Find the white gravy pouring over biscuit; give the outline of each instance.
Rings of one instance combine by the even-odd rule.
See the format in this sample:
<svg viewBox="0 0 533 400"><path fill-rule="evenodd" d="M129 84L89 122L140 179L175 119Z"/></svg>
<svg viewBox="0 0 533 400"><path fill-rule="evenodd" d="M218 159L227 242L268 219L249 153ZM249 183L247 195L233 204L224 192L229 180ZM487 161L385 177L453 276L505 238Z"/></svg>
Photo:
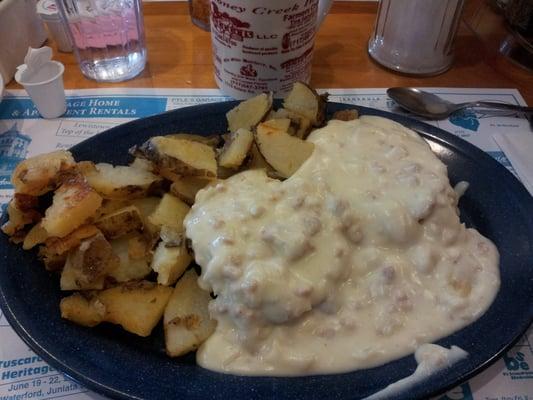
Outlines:
<svg viewBox="0 0 533 400"><path fill-rule="evenodd" d="M491 304L499 288L498 251L489 240L460 223L457 208L458 196L449 183L445 165L437 159L426 142L414 132L392 121L377 117L363 117L350 122L332 121L324 128L314 131L309 138L315 145L314 153L293 176L283 182L268 178L262 170L246 171L199 192L185 223L187 237L191 239L196 261L203 268L199 284L217 296L210 304L211 315L218 321L216 332L198 349L197 358L200 365L211 370L245 375L300 375L341 372L376 366L413 352L422 344L429 343L460 329L478 319Z"/></svg>

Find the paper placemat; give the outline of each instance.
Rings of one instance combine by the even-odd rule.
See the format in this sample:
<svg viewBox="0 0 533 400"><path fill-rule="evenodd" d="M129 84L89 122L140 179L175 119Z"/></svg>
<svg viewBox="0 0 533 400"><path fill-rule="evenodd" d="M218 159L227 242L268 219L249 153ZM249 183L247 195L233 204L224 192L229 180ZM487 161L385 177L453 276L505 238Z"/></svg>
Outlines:
<svg viewBox="0 0 533 400"><path fill-rule="evenodd" d="M61 148L68 148L93 135L123 122L186 106L229 100L216 89L138 89L118 88L67 91L68 110L64 117L52 120L43 120L23 90L8 90L0 106L0 203L4 208L13 193L8 179L16 164L27 157ZM59 398L82 400L101 398L49 366L26 346L13 331L0 311L0 400L52 399ZM533 330L531 327L522 340L486 371L444 395L438 400L533 400ZM533 135L526 120L514 117L510 113L484 114L467 110L447 120L431 123L461 137L485 151L515 174L513 166L492 136ZM507 102L519 105L527 105L517 89L492 89L430 88L429 90L452 102L464 102L482 99ZM323 89L329 92L331 101L361 105L396 112L400 112L385 93L385 89Z"/></svg>

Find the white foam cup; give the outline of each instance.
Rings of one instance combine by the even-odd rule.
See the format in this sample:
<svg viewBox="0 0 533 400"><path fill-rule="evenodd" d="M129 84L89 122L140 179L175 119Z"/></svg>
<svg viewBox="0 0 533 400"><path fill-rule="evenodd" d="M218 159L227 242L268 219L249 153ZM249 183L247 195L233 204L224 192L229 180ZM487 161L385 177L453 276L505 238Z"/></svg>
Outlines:
<svg viewBox="0 0 533 400"><path fill-rule="evenodd" d="M40 114L43 118L56 118L62 115L66 112L66 100L63 81L64 65L56 61L47 61L36 70L30 69L25 66L19 67L15 75L15 80L25 88Z"/></svg>

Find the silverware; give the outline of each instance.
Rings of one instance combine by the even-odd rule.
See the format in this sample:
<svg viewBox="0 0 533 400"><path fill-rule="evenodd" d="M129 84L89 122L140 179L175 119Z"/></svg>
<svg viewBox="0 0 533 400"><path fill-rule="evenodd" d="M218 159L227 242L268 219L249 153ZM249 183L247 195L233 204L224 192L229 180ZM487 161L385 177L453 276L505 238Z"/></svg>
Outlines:
<svg viewBox="0 0 533 400"><path fill-rule="evenodd" d="M413 88L395 87L387 90L387 95L400 105L400 106L414 114L424 117L428 119L439 120L445 119L455 112L465 108L473 108L494 109L514 111L531 120L533 117L533 107L526 107L503 103L483 101L461 103L457 104L449 102L434 94Z"/></svg>

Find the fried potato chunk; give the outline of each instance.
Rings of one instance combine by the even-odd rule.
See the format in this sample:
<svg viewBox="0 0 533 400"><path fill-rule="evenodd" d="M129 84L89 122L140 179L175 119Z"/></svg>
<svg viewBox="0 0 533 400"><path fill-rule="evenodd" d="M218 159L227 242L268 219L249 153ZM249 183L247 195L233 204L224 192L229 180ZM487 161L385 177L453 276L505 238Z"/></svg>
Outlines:
<svg viewBox="0 0 533 400"><path fill-rule="evenodd" d="M58 175L62 172L70 169L75 166L75 162L70 152L62 150L39 155L29 158L19 163L13 172L11 180L16 193L26 194L35 196L39 196L48 192L56 188L58 181Z"/></svg>
<svg viewBox="0 0 533 400"><path fill-rule="evenodd" d="M104 321L104 319L106 312L106 307L98 298L96 294L92 293L80 294L82 293L77 292L61 300L60 305L61 317L83 326L93 327Z"/></svg>
<svg viewBox="0 0 533 400"><path fill-rule="evenodd" d="M48 238L48 233L42 226L41 222L40 222L33 226L25 237L22 246L24 250L28 250L34 247L39 244L44 243Z"/></svg>
<svg viewBox="0 0 533 400"><path fill-rule="evenodd" d="M239 129L244 129L251 130L268 115L272 107L272 93L263 93L239 103L239 105L229 111L226 115L229 132L235 132Z"/></svg>
<svg viewBox="0 0 533 400"><path fill-rule="evenodd" d="M100 231L93 225L83 225L66 236L61 238L57 237L48 237L45 242L46 252L50 254L61 255L76 247L78 247L83 239L87 239L100 233Z"/></svg>
<svg viewBox="0 0 533 400"><path fill-rule="evenodd" d="M152 270L150 266L149 255L150 244L139 234L130 234L117 239L111 240L110 243L113 253L119 258L118 266L109 273L109 276L113 278L116 282L127 282L131 280L137 280L142 279L148 275Z"/></svg>
<svg viewBox="0 0 533 400"><path fill-rule="evenodd" d="M300 139L280 130L273 128L266 124L262 123L258 125L255 136L257 145L260 152L268 164L281 176L286 178L292 175L307 159L312 153L314 148L314 144Z"/></svg>
<svg viewBox="0 0 533 400"><path fill-rule="evenodd" d="M36 211L31 209L26 211L22 210L18 207L15 198L9 202L7 208L7 212L9 219L0 229L7 235L12 237L25 228L26 225L34 223L41 219L41 215Z"/></svg>
<svg viewBox="0 0 533 400"><path fill-rule="evenodd" d="M289 127L284 130L292 136L295 136L304 139L306 138L313 128L311 120L303 115L299 114L296 112L281 108L269 114L269 119L289 119L290 123Z"/></svg>
<svg viewBox="0 0 533 400"><path fill-rule="evenodd" d="M194 141L161 136L157 136L150 139L138 148L132 150L134 155L143 157L153 162L160 172L162 170L167 170L175 174L185 176L216 177L217 166L214 149L209 145Z"/></svg>
<svg viewBox="0 0 533 400"><path fill-rule="evenodd" d="M139 168L130 166L115 166L105 163L93 164L92 169L90 163L85 162L83 166L83 173L92 187L105 198L114 199L132 199L146 196L149 190L162 179L150 171Z"/></svg>
<svg viewBox="0 0 533 400"><path fill-rule="evenodd" d="M192 260L191 254L190 256L185 245L185 240L182 240L180 244L163 241L159 243L154 253L151 265L151 268L158 274L157 279L157 283L164 285L173 285L187 268Z"/></svg>
<svg viewBox="0 0 533 400"><path fill-rule="evenodd" d="M165 135L167 137L177 139L182 139L187 140L194 141L208 145L212 147L216 147L220 144L222 139L220 135L211 135L205 136L187 133L177 133L173 134Z"/></svg>
<svg viewBox="0 0 533 400"><path fill-rule="evenodd" d="M127 283L112 288L104 290L98 293L98 298L105 307L106 312L104 320L111 323L121 325L125 330L143 337L149 336L153 329L157 324L163 315L165 308L173 291L172 287L164 286L146 281Z"/></svg>
<svg viewBox="0 0 533 400"><path fill-rule="evenodd" d="M67 235L83 224L89 218L95 215L102 202L101 196L91 187L83 176L78 175L67 178L60 187L55 191L52 204L45 212L45 216L42 221L42 227L47 231L50 236L63 237Z"/></svg>
<svg viewBox="0 0 533 400"><path fill-rule="evenodd" d="M190 207L178 198L168 193L163 196L154 212L148 217L149 222L160 228L164 226L172 228L177 232L181 232L184 230L183 225L183 221L186 215L189 211Z"/></svg>
<svg viewBox="0 0 533 400"><path fill-rule="evenodd" d="M231 133L220 153L218 158L219 166L224 168L237 169L241 166L243 162L249 153L254 140L253 132L243 128L239 128L236 132Z"/></svg>
<svg viewBox="0 0 533 400"><path fill-rule="evenodd" d="M77 249L68 253L65 265L61 274L60 283L61 290L84 290L101 289L104 287L105 279L108 276L119 266L120 261L118 256L114 254L112 247L102 234L98 234L90 238L83 240Z"/></svg>
<svg viewBox="0 0 533 400"><path fill-rule="evenodd" d="M168 355L174 357L180 356L196 349L214 332L217 323L209 317L208 306L211 299L209 293L203 290L198 286L197 281L198 277L194 270L189 270L178 282L175 287L164 313L164 325L166 349Z"/></svg>
<svg viewBox="0 0 533 400"><path fill-rule="evenodd" d="M213 180L203 178L193 177L183 177L175 180L170 187L170 193L174 195L189 205L191 205L194 203L197 192L201 189L215 181Z"/></svg>
<svg viewBox="0 0 533 400"><path fill-rule="evenodd" d="M108 239L115 239L132 232L137 231L141 231L143 227L143 221L139 209L132 205L120 209L112 213L103 216L95 221L95 225L104 235Z"/></svg>
<svg viewBox="0 0 533 400"><path fill-rule="evenodd" d="M309 119L314 126L322 126L325 121L326 111L327 95L319 95L313 88L302 82L295 82L291 91L284 100L284 108L302 115Z"/></svg>

